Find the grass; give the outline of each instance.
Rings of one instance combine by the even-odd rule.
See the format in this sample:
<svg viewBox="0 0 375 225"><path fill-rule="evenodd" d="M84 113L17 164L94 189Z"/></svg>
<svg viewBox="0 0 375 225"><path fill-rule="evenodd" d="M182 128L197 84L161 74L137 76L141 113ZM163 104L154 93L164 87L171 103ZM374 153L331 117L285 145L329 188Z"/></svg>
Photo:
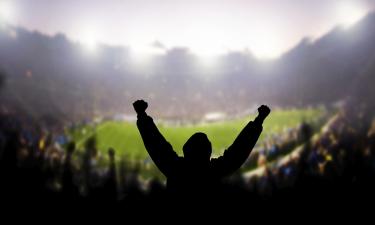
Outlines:
<svg viewBox="0 0 375 225"><path fill-rule="evenodd" d="M77 143L78 147L82 149L86 140L91 137L95 136L99 151L106 151L110 147L115 149L117 155L123 156L125 155L133 159L146 159L148 156L136 126L135 122L129 122L107 121L95 126L86 126L78 128L69 133ZM206 133L212 143L214 156L220 155L234 140L243 127L251 120L255 119L255 115L239 119L219 122L203 123L194 125L174 126L161 123L157 124L158 128L165 137L172 145L175 151L180 155L182 154L182 146L190 136L196 132L202 132ZM267 135L271 135L281 133L284 129L297 126L301 121L312 121L319 118L322 113L321 109L300 109L298 110L281 110L273 111L270 116L265 122L263 127L263 132L258 143L260 143Z"/></svg>

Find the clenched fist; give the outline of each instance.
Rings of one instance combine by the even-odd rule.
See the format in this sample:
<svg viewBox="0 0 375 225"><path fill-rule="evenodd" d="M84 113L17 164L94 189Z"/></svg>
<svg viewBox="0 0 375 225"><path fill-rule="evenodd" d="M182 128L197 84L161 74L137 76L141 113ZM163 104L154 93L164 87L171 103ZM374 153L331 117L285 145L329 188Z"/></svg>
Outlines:
<svg viewBox="0 0 375 225"><path fill-rule="evenodd" d="M137 114L141 114L145 113L146 108L147 110L148 104L148 103L143 100L138 100L134 102L133 105L134 108L137 113Z"/></svg>
<svg viewBox="0 0 375 225"><path fill-rule="evenodd" d="M260 117L265 118L269 115L271 111L269 107L265 105L261 105L258 109L259 115Z"/></svg>

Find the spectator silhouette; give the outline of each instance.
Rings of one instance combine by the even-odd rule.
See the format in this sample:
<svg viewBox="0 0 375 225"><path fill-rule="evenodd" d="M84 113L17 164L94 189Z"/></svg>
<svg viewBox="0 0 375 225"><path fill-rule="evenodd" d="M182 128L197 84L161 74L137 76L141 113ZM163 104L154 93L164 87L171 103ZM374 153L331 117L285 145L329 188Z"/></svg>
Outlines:
<svg viewBox="0 0 375 225"><path fill-rule="evenodd" d="M109 168L108 172L107 179L104 185L104 192L105 190L107 200L114 201L117 199L117 176L116 172L115 155L115 151L113 148L109 148L108 152L109 160Z"/></svg>
<svg viewBox="0 0 375 225"><path fill-rule="evenodd" d="M77 187L74 182L74 172L72 160L73 154L76 148L76 147L74 142L70 142L67 147L65 159L63 166L62 179L62 194L63 192L64 199L74 200L79 197L77 196L79 195L79 191Z"/></svg>
<svg viewBox="0 0 375 225"><path fill-rule="evenodd" d="M180 157L176 154L171 145L162 135L154 123L152 118L145 112L149 104L142 100L137 100L133 105L138 117L137 124L138 128L146 149L152 159L160 170L167 178L167 187L168 193L177 194L181 197L194 195L208 196L204 194L220 191L222 179L238 170L246 160L257 141L262 131L262 124L264 120L270 112L269 108L263 105L257 109L259 114L254 121L249 122L237 137L232 145L225 151L223 156L211 160L212 146L205 133L196 133L191 136L183 146L184 157Z"/></svg>
<svg viewBox="0 0 375 225"><path fill-rule="evenodd" d="M92 174L93 172L92 164L92 160L96 155L97 151L96 146L96 137L91 137L86 141L85 146L85 152L83 156L82 168L83 170L84 190L86 194L86 195L90 195L93 187L93 181L94 179Z"/></svg>

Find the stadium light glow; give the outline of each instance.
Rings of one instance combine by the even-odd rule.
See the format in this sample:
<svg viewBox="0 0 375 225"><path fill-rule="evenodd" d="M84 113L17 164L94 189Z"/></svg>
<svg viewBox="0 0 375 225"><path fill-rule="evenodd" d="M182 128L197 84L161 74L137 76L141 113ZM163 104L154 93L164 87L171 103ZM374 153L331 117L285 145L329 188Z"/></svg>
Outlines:
<svg viewBox="0 0 375 225"><path fill-rule="evenodd" d="M14 22L15 16L15 11L14 6L15 5L11 4L11 1L5 0L1 1L0 2L0 23L9 23Z"/></svg>
<svg viewBox="0 0 375 225"><path fill-rule="evenodd" d="M279 57L281 53L281 51L277 43L277 41L273 40L273 38L269 36L265 36L263 37L253 41L252 43L253 43L251 47L250 48L253 53L258 59L265 60L273 59Z"/></svg>
<svg viewBox="0 0 375 225"><path fill-rule="evenodd" d="M150 44L144 43L134 43L134 42L130 44L130 49L133 55L140 60L141 60L144 58L148 58L151 56L158 55L162 55L166 53L166 49L159 48L155 47Z"/></svg>
<svg viewBox="0 0 375 225"><path fill-rule="evenodd" d="M199 55L198 58L202 64L203 67L207 69L213 69L218 66L218 58L217 56L207 55Z"/></svg>
<svg viewBox="0 0 375 225"><path fill-rule="evenodd" d="M137 73L139 75L143 75L147 76L151 74L152 72L151 68L152 66L152 61L153 57L157 54L151 50L147 48L130 48L130 57L129 61L130 65L130 69Z"/></svg>
<svg viewBox="0 0 375 225"><path fill-rule="evenodd" d="M283 50L284 43L282 30L276 26L271 23L267 24L267 22L263 21L254 26L252 29L253 30L252 35L248 37L250 45L249 48L251 53L255 55L259 59L265 60L277 58L282 54Z"/></svg>
<svg viewBox="0 0 375 225"><path fill-rule="evenodd" d="M72 0L58 1L36 1L44 4L35 4L34 1L0 0L0 25L10 24L52 35L56 33L63 33L68 37L80 42L89 54L96 52L99 42L114 46L129 46L135 54L154 54L155 50L164 53L169 49L176 48L186 48L194 54L207 58L229 52L249 49L254 56L260 59L276 58L296 45L304 36L319 37L336 25L349 26L361 19L367 13L374 9L375 5L367 3L373 0L342 0L290 1L286 3L276 0L263 1L247 0L199 1L177 1L173 0L137 1L126 0L90 1L90 6L85 10L79 9L87 7L87 1L76 1ZM149 46L151 41L159 40L155 45Z"/></svg>
<svg viewBox="0 0 375 225"><path fill-rule="evenodd" d="M353 1L341 1L337 11L338 18L338 22L344 27L348 27L354 24L364 17L367 11L363 9L360 4Z"/></svg>
<svg viewBox="0 0 375 225"><path fill-rule="evenodd" d="M82 31L82 32L79 36L79 41L85 48L87 50L92 53L96 52L96 51L98 47L97 34L94 29L87 28Z"/></svg>

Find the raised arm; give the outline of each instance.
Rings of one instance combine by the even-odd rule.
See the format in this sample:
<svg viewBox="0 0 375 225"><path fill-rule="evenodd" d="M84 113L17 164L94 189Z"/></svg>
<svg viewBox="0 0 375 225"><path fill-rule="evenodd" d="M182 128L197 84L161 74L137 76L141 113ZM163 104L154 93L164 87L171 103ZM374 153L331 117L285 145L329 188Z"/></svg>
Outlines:
<svg viewBox="0 0 375 225"><path fill-rule="evenodd" d="M257 141L262 131L262 125L264 120L270 112L270 110L267 106L263 105L257 109L259 113L254 121L250 121L240 133L237 137L233 143L224 153L224 155L216 159L211 160L213 169L216 175L221 177L229 175L239 169L246 160L251 152Z"/></svg>
<svg viewBox="0 0 375 225"><path fill-rule="evenodd" d="M145 101L141 100L137 100L137 101L133 103L134 108L137 113L137 126L143 140L145 147L153 161L154 161L156 165L164 175L168 176L174 168L178 160L178 155L174 151L171 146L169 142L167 142L158 129L150 116L147 115L145 111L149 105Z"/></svg>

